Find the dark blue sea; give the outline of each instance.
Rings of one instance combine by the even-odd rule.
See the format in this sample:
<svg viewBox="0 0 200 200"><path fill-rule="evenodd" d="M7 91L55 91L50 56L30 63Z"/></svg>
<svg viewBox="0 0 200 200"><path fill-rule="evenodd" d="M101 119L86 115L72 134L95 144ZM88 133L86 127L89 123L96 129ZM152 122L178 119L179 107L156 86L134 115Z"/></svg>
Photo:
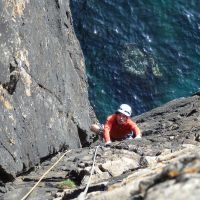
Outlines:
<svg viewBox="0 0 200 200"><path fill-rule="evenodd" d="M156 107L176 98L187 96L192 94L200 89L200 0L71 0L71 6L74 28L84 54L89 85L89 98L100 122L103 122L107 116L116 110L119 104L124 103L130 104L133 109L133 115L137 115Z"/></svg>

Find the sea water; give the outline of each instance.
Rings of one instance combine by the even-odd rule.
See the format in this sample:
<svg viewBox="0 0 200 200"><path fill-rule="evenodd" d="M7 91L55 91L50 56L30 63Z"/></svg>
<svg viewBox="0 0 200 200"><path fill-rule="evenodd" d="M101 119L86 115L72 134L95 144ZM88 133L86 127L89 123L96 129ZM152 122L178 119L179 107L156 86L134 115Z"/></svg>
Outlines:
<svg viewBox="0 0 200 200"><path fill-rule="evenodd" d="M133 109L133 115L137 115L163 104L173 99L190 95L200 89L200 0L97 0L71 0L70 4L72 12L73 22L76 34L80 42L84 54L89 85L89 98L100 122L104 122L106 116L116 111L117 107L122 103L126 103L131 105Z"/></svg>

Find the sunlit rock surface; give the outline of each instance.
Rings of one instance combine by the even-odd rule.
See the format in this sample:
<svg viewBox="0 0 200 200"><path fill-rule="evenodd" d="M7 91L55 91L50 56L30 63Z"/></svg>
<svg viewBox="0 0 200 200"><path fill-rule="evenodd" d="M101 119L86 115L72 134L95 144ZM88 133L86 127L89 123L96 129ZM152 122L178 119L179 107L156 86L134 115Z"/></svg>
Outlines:
<svg viewBox="0 0 200 200"><path fill-rule="evenodd" d="M63 149L70 148L77 148L88 144L87 136L89 127L91 123L91 110L88 99L87 84L83 55L73 29L71 15L69 7L69 1L59 1L55 0L51 1L42 0L34 1L21 0L17 1L13 0L0 0L0 125L0 179L4 182L11 180L19 174L28 170L49 156Z"/></svg>
<svg viewBox="0 0 200 200"><path fill-rule="evenodd" d="M139 140L127 140L120 142L116 142L106 148L101 142L99 147L93 145L90 147L73 150L67 153L61 161L46 175L44 179L39 185L31 194L27 199L54 199L58 200L77 199L82 199L84 189L88 183L92 168L95 151L96 153L96 161L94 167L94 172L91 178L86 197L86 199L97 200L123 199L132 200L160 200L169 199L173 200L182 199L198 199L200 194L200 139L200 96L198 94L191 97L178 99L170 102L160 107L136 117L135 119L142 130L143 138ZM15 181L2 186L2 196L6 199L21 199L41 177L64 153L60 153L55 157L44 162L33 171L28 174L17 177ZM75 188L68 185L60 189L60 184L65 180L69 180L75 182Z"/></svg>

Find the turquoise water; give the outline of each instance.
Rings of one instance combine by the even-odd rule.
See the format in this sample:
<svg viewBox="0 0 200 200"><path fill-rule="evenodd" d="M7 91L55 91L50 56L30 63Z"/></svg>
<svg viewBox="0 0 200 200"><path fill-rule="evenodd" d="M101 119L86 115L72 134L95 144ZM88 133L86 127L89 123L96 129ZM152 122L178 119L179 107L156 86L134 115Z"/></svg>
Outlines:
<svg viewBox="0 0 200 200"><path fill-rule="evenodd" d="M119 104L123 103L127 103L131 105L135 115L142 113L178 97L188 96L200 89L200 0L97 0L71 0L71 7L74 25L76 34L79 40L85 57L89 86L89 98L101 123L105 120L106 116L116 110Z"/></svg>

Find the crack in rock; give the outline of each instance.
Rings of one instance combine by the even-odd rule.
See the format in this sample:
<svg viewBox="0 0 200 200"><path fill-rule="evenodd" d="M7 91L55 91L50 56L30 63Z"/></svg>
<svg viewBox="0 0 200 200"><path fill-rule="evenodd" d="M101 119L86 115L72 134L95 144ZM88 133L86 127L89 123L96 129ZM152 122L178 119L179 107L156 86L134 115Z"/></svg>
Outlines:
<svg viewBox="0 0 200 200"><path fill-rule="evenodd" d="M11 95L15 92L17 84L17 83L19 80L20 74L18 68L13 66L14 65L10 64L10 81L2 84L3 88L7 90L10 95Z"/></svg>

